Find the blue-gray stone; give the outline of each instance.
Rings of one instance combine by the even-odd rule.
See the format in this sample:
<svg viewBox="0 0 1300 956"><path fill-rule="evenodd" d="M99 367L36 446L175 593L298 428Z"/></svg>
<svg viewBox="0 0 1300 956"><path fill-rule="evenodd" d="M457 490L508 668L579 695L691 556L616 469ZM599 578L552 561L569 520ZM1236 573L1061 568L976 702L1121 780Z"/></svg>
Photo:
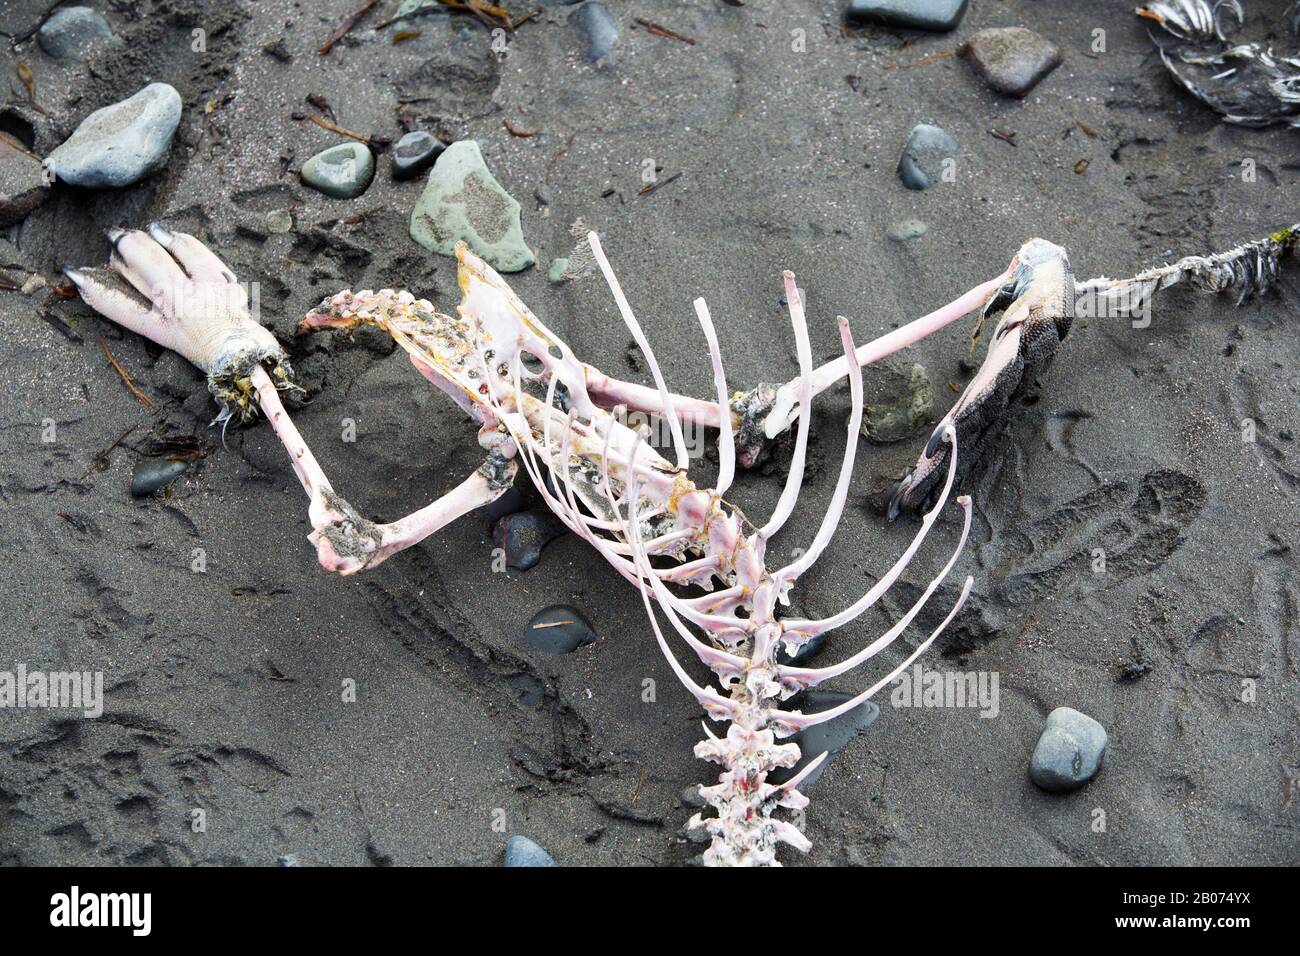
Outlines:
<svg viewBox="0 0 1300 956"><path fill-rule="evenodd" d="M1101 724L1087 715L1068 707L1059 707L1051 712L1031 757L1030 776L1034 783L1045 790L1060 792L1076 789L1091 780L1100 769L1108 741L1107 732Z"/></svg>
<svg viewBox="0 0 1300 956"><path fill-rule="evenodd" d="M589 622L577 609L567 605L553 605L538 612L532 619L525 634L525 640L533 647L548 653L569 653L580 647L595 642L596 636Z"/></svg>
<svg viewBox="0 0 1300 956"><path fill-rule="evenodd" d="M47 54L56 59L71 59L81 55L90 47L114 36L107 21L99 12L84 6L71 6L59 9L44 22L37 33L38 43Z"/></svg>
<svg viewBox="0 0 1300 956"><path fill-rule="evenodd" d="M995 91L1007 96L1023 98L1043 79L1059 66L1063 59L1062 51L1054 44L1031 30L1019 27L982 29L959 48L959 52Z"/></svg>
<svg viewBox="0 0 1300 956"><path fill-rule="evenodd" d="M575 21L585 34L588 46L586 55L589 61L596 61L608 54L618 40L619 34L616 22L607 7L602 3L592 0L579 9L574 16Z"/></svg>
<svg viewBox="0 0 1300 956"><path fill-rule="evenodd" d="M445 149L445 145L430 133L423 131L411 131L402 136L393 148L393 177L398 180L408 180L418 175L430 167Z"/></svg>
<svg viewBox="0 0 1300 956"><path fill-rule="evenodd" d="M526 837L517 835L510 838L506 844L504 856L504 866L509 867L555 867L559 864L539 845Z"/></svg>
<svg viewBox="0 0 1300 956"><path fill-rule="evenodd" d="M547 508L537 508L530 510L511 513L500 518L493 526L493 540L495 545L503 550L507 566L523 571L529 570L539 562L542 550L552 541L564 534L569 529Z"/></svg>
<svg viewBox="0 0 1300 956"><path fill-rule="evenodd" d="M810 638L796 651L792 654L788 652L783 641L778 651L778 663L786 665L792 664L803 665L820 651L826 640L826 633L819 633Z"/></svg>
<svg viewBox="0 0 1300 956"><path fill-rule="evenodd" d="M852 0L847 10L848 19L858 21L935 32L947 32L956 28L966 12L969 0Z"/></svg>
<svg viewBox="0 0 1300 956"><path fill-rule="evenodd" d="M154 458L141 459L134 467L130 489L130 495L137 497L148 496L162 489L186 471L187 466L185 462Z"/></svg>
<svg viewBox="0 0 1300 956"><path fill-rule="evenodd" d="M305 184L333 198L348 199L361 195L371 183L374 173L374 159L369 147L359 142L348 142L331 147L310 158L302 167L301 178Z"/></svg>
<svg viewBox="0 0 1300 956"><path fill-rule="evenodd" d="M129 98L91 113L66 141L52 151L43 163L55 180L88 188L118 188L130 185L163 166L167 158L173 136L181 119L182 103L179 93L167 83L152 83Z"/></svg>
<svg viewBox="0 0 1300 956"><path fill-rule="evenodd" d="M919 123L910 133L901 155L897 171L899 178L909 190L925 190L940 173L942 161L960 152L960 145L953 137L939 127Z"/></svg>

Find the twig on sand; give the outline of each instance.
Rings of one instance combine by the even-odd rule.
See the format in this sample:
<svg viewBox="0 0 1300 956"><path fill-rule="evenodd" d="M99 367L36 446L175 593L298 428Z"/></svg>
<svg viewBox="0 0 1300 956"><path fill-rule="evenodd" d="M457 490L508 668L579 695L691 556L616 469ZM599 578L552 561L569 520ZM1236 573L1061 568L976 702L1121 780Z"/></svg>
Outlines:
<svg viewBox="0 0 1300 956"><path fill-rule="evenodd" d="M317 54L322 56L330 53L334 45L351 31L354 26L369 10L375 6L378 0L369 0L365 4L354 12L344 17L335 30L323 45L316 50Z"/></svg>
<svg viewBox="0 0 1300 956"><path fill-rule="evenodd" d="M912 61L904 63L885 64L883 69L905 69L926 64L941 59L952 57L956 55L956 50L941 51Z"/></svg>
<svg viewBox="0 0 1300 956"><path fill-rule="evenodd" d="M634 21L652 34L660 37L677 40L693 46L697 42L694 38L681 34L641 17L636 17Z"/></svg>
<svg viewBox="0 0 1300 956"><path fill-rule="evenodd" d="M539 131L535 130L531 131L518 129L511 124L508 118L503 118L503 126L512 136L520 138L530 138L538 135Z"/></svg>
<svg viewBox="0 0 1300 956"><path fill-rule="evenodd" d="M650 195L660 188L669 185L674 182L682 176L681 171L665 180L647 184L638 191L638 196L646 196Z"/></svg>
<svg viewBox="0 0 1300 956"><path fill-rule="evenodd" d="M359 133L340 126L316 114L310 114L307 118L320 127L344 136L352 138L367 144L371 142L371 136Z"/></svg>
<svg viewBox="0 0 1300 956"><path fill-rule="evenodd" d="M153 408L153 402L135 384L130 376L111 352L107 344L105 337L101 335L99 339L103 352L130 392L145 408Z"/></svg>

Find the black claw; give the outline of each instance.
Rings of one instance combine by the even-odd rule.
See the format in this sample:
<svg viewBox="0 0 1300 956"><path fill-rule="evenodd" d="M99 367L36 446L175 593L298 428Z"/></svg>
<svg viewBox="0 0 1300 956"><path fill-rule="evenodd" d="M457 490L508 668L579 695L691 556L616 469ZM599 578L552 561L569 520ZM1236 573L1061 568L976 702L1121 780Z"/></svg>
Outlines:
<svg viewBox="0 0 1300 956"><path fill-rule="evenodd" d="M945 439L944 434L949 423L945 420L938 425L928 440L924 450L924 456L928 459L934 456Z"/></svg>
<svg viewBox="0 0 1300 956"><path fill-rule="evenodd" d="M893 492L888 506L887 515L887 520L891 522L895 520L901 512L901 504L904 496L913 483L913 477L910 473L898 483Z"/></svg>

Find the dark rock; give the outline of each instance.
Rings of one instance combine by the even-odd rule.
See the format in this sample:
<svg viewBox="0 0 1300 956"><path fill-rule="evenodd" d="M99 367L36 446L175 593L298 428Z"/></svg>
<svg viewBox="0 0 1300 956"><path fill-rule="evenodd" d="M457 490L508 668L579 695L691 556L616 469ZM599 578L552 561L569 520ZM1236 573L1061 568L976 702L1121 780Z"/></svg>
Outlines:
<svg viewBox="0 0 1300 956"><path fill-rule="evenodd" d="M408 180L418 175L431 166L445 149L445 145L430 133L423 131L413 131L405 134L396 143L392 152L394 178L398 180Z"/></svg>
<svg viewBox="0 0 1300 956"><path fill-rule="evenodd" d="M798 744L802 753L794 768L778 768L768 775L768 780L777 785L794 777L823 752L828 752L828 758L802 782L799 789L804 793L817 780L835 755L845 748L858 732L870 725L879 716L880 708L872 701L865 701L853 709L824 723L818 724L796 733L785 741ZM797 709L804 713L814 713L840 706L854 696L846 693L813 688L798 695L787 704L786 709Z"/></svg>
<svg viewBox="0 0 1300 956"><path fill-rule="evenodd" d="M40 160L0 137L0 226L7 226L21 221L33 210L48 198L50 191Z"/></svg>
<svg viewBox="0 0 1300 956"><path fill-rule="evenodd" d="M186 462L152 458L141 459L134 467L130 489L131 496L142 497L152 495L173 481L187 470Z"/></svg>
<svg viewBox="0 0 1300 956"><path fill-rule="evenodd" d="M1051 712L1031 757L1030 776L1034 783L1047 791L1062 792L1077 789L1093 778L1100 769L1109 738L1103 726L1091 717L1069 707L1059 707Z"/></svg>
<svg viewBox="0 0 1300 956"><path fill-rule="evenodd" d="M554 867L558 866L555 860L539 845L527 837L517 835L510 838L506 845L504 853L504 866L509 867Z"/></svg>
<svg viewBox="0 0 1300 956"><path fill-rule="evenodd" d="M284 39L281 37L273 41L266 44L261 47L263 53L282 63L292 63L293 57L287 46Z"/></svg>
<svg viewBox="0 0 1300 956"><path fill-rule="evenodd" d="M955 156L961 149L956 139L940 128L932 125L918 124L910 133L901 155L897 171L899 178L908 189L923 190L929 187L934 179L940 176L943 160Z"/></svg>
<svg viewBox="0 0 1300 956"><path fill-rule="evenodd" d="M595 642L596 636L589 622L577 609L567 605L554 605L539 611L531 620L525 634L525 640L532 647L550 653L568 653L580 647Z"/></svg>
<svg viewBox="0 0 1300 956"><path fill-rule="evenodd" d="M110 25L99 12L84 6L71 6L58 9L43 23L37 34L38 43L47 54L56 59L71 59L81 57L91 47L106 40L111 40L113 35Z"/></svg>
<svg viewBox="0 0 1300 956"><path fill-rule="evenodd" d="M574 21L585 34L588 46L586 56L589 61L595 62L607 55L617 42L619 35L617 24L607 7L602 3L593 0L580 8L574 15Z"/></svg>
<svg viewBox="0 0 1300 956"><path fill-rule="evenodd" d="M535 509L530 511L506 515L496 522L493 529L493 539L496 545L505 551L507 565L521 571L527 571L538 563L543 548L550 542L565 533L569 529L547 509Z"/></svg>
<svg viewBox="0 0 1300 956"><path fill-rule="evenodd" d="M1061 64L1064 55L1057 46L1031 30L1019 27L982 29L959 48L959 54L968 61L993 89L1004 95L1023 98L1043 79Z"/></svg>
<svg viewBox="0 0 1300 956"><path fill-rule="evenodd" d="M852 0L846 12L849 20L935 32L947 32L957 28L966 11L969 0Z"/></svg>
<svg viewBox="0 0 1300 956"><path fill-rule="evenodd" d="M542 184L537 187L535 191L535 198L540 205L547 206L552 205L554 201L554 195L553 191L549 186Z"/></svg>

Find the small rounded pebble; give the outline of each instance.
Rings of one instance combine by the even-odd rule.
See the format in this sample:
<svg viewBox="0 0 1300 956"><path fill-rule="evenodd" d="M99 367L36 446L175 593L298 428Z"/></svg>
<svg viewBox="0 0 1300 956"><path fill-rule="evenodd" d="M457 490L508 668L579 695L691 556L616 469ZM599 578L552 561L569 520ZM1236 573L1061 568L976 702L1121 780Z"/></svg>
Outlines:
<svg viewBox="0 0 1300 956"><path fill-rule="evenodd" d="M322 151L309 159L302 167L301 178L305 184L333 198L348 199L361 195L371 183L374 173L374 158L368 147L358 142L339 144Z"/></svg>
<svg viewBox="0 0 1300 956"><path fill-rule="evenodd" d="M1033 31L1020 27L981 29L960 47L959 54L966 59L994 90L1006 96L1024 98L1032 89L1061 64L1063 55L1059 47Z"/></svg>
<svg viewBox="0 0 1300 956"><path fill-rule="evenodd" d="M130 489L130 495L138 497L149 496L162 489L186 471L187 463L157 458L141 459L134 467Z"/></svg>
<svg viewBox="0 0 1300 956"><path fill-rule="evenodd" d="M445 149L445 145L430 133L416 130L406 133L396 142L392 152L394 178L398 180L408 180L415 177L433 165L437 159Z"/></svg>
<svg viewBox="0 0 1300 956"><path fill-rule="evenodd" d="M1093 778L1100 769L1109 738L1104 727L1093 718L1069 707L1058 707L1049 714L1043 731L1034 749L1030 763L1030 778L1040 787L1051 792L1065 792L1079 788Z"/></svg>
<svg viewBox="0 0 1300 956"><path fill-rule="evenodd" d="M285 208L268 212L265 220L267 229L270 233L279 234L287 233L293 229L293 220L291 212Z"/></svg>
<svg viewBox="0 0 1300 956"><path fill-rule="evenodd" d="M559 865L540 845L526 837L517 835L511 837L507 842L504 854L504 866L509 867L555 867Z"/></svg>
<svg viewBox="0 0 1300 956"><path fill-rule="evenodd" d="M538 186L535 191L535 198L540 205L547 206L552 205L554 201L554 194L552 189L548 186L544 184Z"/></svg>
<svg viewBox="0 0 1300 956"><path fill-rule="evenodd" d="M563 276L567 269L569 264L569 259L564 257L558 257L552 260L548 273L548 280L552 283L558 283L562 281Z"/></svg>
<svg viewBox="0 0 1300 956"><path fill-rule="evenodd" d="M918 124L911 131L902 152L897 170L899 178L909 190L923 190L929 187L934 179L940 175L942 161L955 155L961 148L956 139L939 127L927 124Z"/></svg>
<svg viewBox="0 0 1300 956"><path fill-rule="evenodd" d="M609 53L619 38L618 27L608 8L602 3L592 0L578 10L573 19L586 36L587 42L587 60L594 62L600 60Z"/></svg>
<svg viewBox="0 0 1300 956"><path fill-rule="evenodd" d="M507 565L521 571L528 571L537 564L546 545L567 531L567 527L548 509L540 508L506 515L498 520L493 528L493 540L495 545L503 550Z"/></svg>
<svg viewBox="0 0 1300 956"><path fill-rule="evenodd" d="M568 653L580 647L595 642L596 636L590 624L580 611L568 605L553 605L538 612L531 620L525 634L525 639L532 647L550 653Z"/></svg>

